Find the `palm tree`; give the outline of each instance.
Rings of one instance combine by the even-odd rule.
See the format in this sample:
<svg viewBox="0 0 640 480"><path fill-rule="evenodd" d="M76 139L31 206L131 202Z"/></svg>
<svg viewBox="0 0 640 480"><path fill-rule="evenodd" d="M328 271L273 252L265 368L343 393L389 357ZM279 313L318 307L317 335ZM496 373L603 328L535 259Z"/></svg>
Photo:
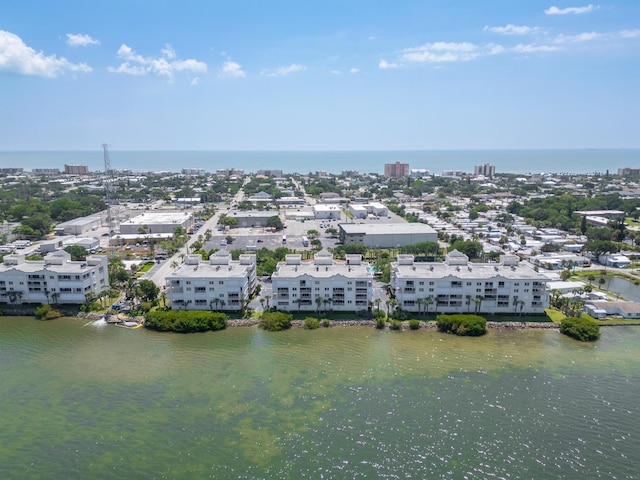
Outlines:
<svg viewBox="0 0 640 480"><path fill-rule="evenodd" d="M474 300L473 300L475 304L475 313L477 314L479 312L482 302L484 299L484 297L482 296L476 296Z"/></svg>
<svg viewBox="0 0 640 480"><path fill-rule="evenodd" d="M323 298L323 303L325 307L325 309L324 307L325 312L329 310L326 307L326 305L328 305L332 304L332 298L325 298L324 300Z"/></svg>
<svg viewBox="0 0 640 480"><path fill-rule="evenodd" d="M470 306L473 296L468 294L467 296L466 294L466 304L468 308L468 314L470 311Z"/></svg>
<svg viewBox="0 0 640 480"><path fill-rule="evenodd" d="M376 303L377 309L379 312L380 310L380 303L383 301L379 298L376 298L374 301L375 305Z"/></svg>
<svg viewBox="0 0 640 480"><path fill-rule="evenodd" d="M53 303L56 305L57 305L60 295L60 293L56 291L51 294Z"/></svg>
<svg viewBox="0 0 640 480"><path fill-rule="evenodd" d="M429 313L430 306L433 302L433 297L434 296L430 295L424 299L425 307L425 315Z"/></svg>
<svg viewBox="0 0 640 480"><path fill-rule="evenodd" d="M220 302L220 299L218 298L214 298L213 301L214 302L216 306L216 310L218 310L218 306Z"/></svg>
<svg viewBox="0 0 640 480"><path fill-rule="evenodd" d="M224 310L224 307L226 303L225 300L220 300L220 309L223 310Z"/></svg>
<svg viewBox="0 0 640 480"><path fill-rule="evenodd" d="M519 313L520 316L522 316L522 314L523 308L526 302L523 300L519 300L518 302L520 310Z"/></svg>
<svg viewBox="0 0 640 480"><path fill-rule="evenodd" d="M264 311L264 306L265 300L264 298L260 298L259 300L263 311Z"/></svg>
<svg viewBox="0 0 640 480"><path fill-rule="evenodd" d="M264 298L266 302L267 306L267 310L268 309L270 308L270 304L269 302L271 298L271 296L270 295L266 295Z"/></svg>
<svg viewBox="0 0 640 480"><path fill-rule="evenodd" d="M322 297L318 296L315 298L315 302L317 306L317 311L319 314L320 310L320 307L323 301Z"/></svg>

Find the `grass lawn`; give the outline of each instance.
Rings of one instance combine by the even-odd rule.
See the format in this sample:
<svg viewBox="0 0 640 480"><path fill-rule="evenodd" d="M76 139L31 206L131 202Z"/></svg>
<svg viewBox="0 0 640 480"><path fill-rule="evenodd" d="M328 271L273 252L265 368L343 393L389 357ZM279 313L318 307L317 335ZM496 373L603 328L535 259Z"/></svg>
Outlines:
<svg viewBox="0 0 640 480"><path fill-rule="evenodd" d="M155 264L155 262L147 262L143 264L142 265L138 271L144 273L150 270Z"/></svg>

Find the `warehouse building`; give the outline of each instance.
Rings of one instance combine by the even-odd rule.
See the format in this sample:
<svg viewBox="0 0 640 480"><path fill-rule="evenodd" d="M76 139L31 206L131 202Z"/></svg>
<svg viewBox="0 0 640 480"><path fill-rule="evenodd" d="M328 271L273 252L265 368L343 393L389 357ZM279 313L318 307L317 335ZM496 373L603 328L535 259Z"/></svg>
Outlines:
<svg viewBox="0 0 640 480"><path fill-rule="evenodd" d="M346 244L361 244L373 248L396 248L423 242L437 242L437 232L428 225L420 223L394 223L384 224L380 223L370 224L351 224L346 223L339 225L339 234L341 243Z"/></svg>

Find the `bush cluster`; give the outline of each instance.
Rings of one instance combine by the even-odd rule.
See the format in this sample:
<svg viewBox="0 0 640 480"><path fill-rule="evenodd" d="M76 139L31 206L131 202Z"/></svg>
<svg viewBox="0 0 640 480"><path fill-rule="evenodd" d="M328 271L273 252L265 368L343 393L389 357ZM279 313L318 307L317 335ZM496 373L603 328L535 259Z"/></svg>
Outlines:
<svg viewBox="0 0 640 480"><path fill-rule="evenodd" d="M306 317L304 320L304 328L307 329L316 329L320 327L320 320L314 317Z"/></svg>
<svg viewBox="0 0 640 480"><path fill-rule="evenodd" d="M596 341L600 336L600 331L598 323L593 319L581 317L564 318L560 324L560 332L580 341Z"/></svg>
<svg viewBox="0 0 640 480"><path fill-rule="evenodd" d="M418 330L420 327L420 321L416 319L413 319L409 320L409 326L411 330Z"/></svg>
<svg viewBox="0 0 640 480"><path fill-rule="evenodd" d="M35 315L37 319L44 320L49 320L59 318L63 316L63 315L59 310L55 309L48 304L46 304L39 307L35 310Z"/></svg>
<svg viewBox="0 0 640 480"><path fill-rule="evenodd" d="M292 315L286 313L274 311L275 312L263 312L261 316L261 320L259 321L258 326L263 329L269 331L279 331L290 328L291 326Z"/></svg>
<svg viewBox="0 0 640 480"><path fill-rule="evenodd" d="M226 328L228 318L226 314L219 312L213 312L190 310L171 310L167 311L156 311L145 313L145 327L156 331L186 333L221 330Z"/></svg>
<svg viewBox="0 0 640 480"><path fill-rule="evenodd" d="M486 319L478 315L466 314L456 314L452 315L437 315L437 327L440 332L451 333L461 336L480 336L486 334Z"/></svg>

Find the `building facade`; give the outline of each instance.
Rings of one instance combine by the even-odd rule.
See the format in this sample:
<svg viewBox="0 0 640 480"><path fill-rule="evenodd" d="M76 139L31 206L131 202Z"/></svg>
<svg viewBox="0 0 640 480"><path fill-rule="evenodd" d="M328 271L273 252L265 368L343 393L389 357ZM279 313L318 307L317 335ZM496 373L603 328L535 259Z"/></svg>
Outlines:
<svg viewBox="0 0 640 480"><path fill-rule="evenodd" d="M495 175L495 166L488 163L483 163L485 164L475 166L474 169L474 173L477 177L481 175L486 177L491 178Z"/></svg>
<svg viewBox="0 0 640 480"><path fill-rule="evenodd" d="M241 254L238 261L232 260L230 254L224 251L220 251L210 256L209 261L203 261L201 255L185 255L184 263L177 269L165 278L167 297L173 309L208 310L242 310L248 303L251 295L256 285L256 254Z"/></svg>
<svg viewBox="0 0 640 480"><path fill-rule="evenodd" d="M543 314L548 305L548 295L546 287L547 278L526 265L520 264L518 256L505 255L501 257L501 263L490 263L482 264L469 262L468 257L460 252L454 251L449 253L443 263L415 262L413 255L398 255L397 261L391 263L391 288L395 295L399 308L413 312L448 313L466 313Z"/></svg>
<svg viewBox="0 0 640 480"><path fill-rule="evenodd" d="M409 164L397 162L390 164L384 164L384 176L388 178L395 177L409 177L410 171Z"/></svg>
<svg viewBox="0 0 640 480"><path fill-rule="evenodd" d="M323 251L316 254L312 262L302 262L300 254L288 254L284 262L280 262L272 276L272 306L283 311L321 311L329 309L335 311L359 311L368 309L372 300L373 292L372 282L373 278L368 262L362 262L361 255L347 255L345 261L335 261L330 253Z"/></svg>
<svg viewBox="0 0 640 480"><path fill-rule="evenodd" d="M194 222L193 216L189 213L185 212L177 213L144 213L128 220L120 224L120 233L124 235L164 234L172 234L178 226L187 232L193 226Z"/></svg>
<svg viewBox="0 0 640 480"><path fill-rule="evenodd" d="M83 261L71 261L70 253L60 250L44 256L44 260L31 261L25 259L25 255L15 254L6 255L0 265L0 301L6 302L10 304L31 303L36 304L81 304L86 302L88 293L95 297L109 288L109 280L106 256L89 256Z"/></svg>
<svg viewBox="0 0 640 480"><path fill-rule="evenodd" d="M395 248L423 242L437 242L437 233L434 229L427 225L422 223L371 223L367 224L345 223L339 225L339 233L340 241L344 244L361 244L373 248Z"/></svg>
<svg viewBox="0 0 640 480"><path fill-rule="evenodd" d="M64 167L64 172L65 174L76 175L86 175L89 173L87 165L80 165L76 164L76 165L65 164Z"/></svg>

